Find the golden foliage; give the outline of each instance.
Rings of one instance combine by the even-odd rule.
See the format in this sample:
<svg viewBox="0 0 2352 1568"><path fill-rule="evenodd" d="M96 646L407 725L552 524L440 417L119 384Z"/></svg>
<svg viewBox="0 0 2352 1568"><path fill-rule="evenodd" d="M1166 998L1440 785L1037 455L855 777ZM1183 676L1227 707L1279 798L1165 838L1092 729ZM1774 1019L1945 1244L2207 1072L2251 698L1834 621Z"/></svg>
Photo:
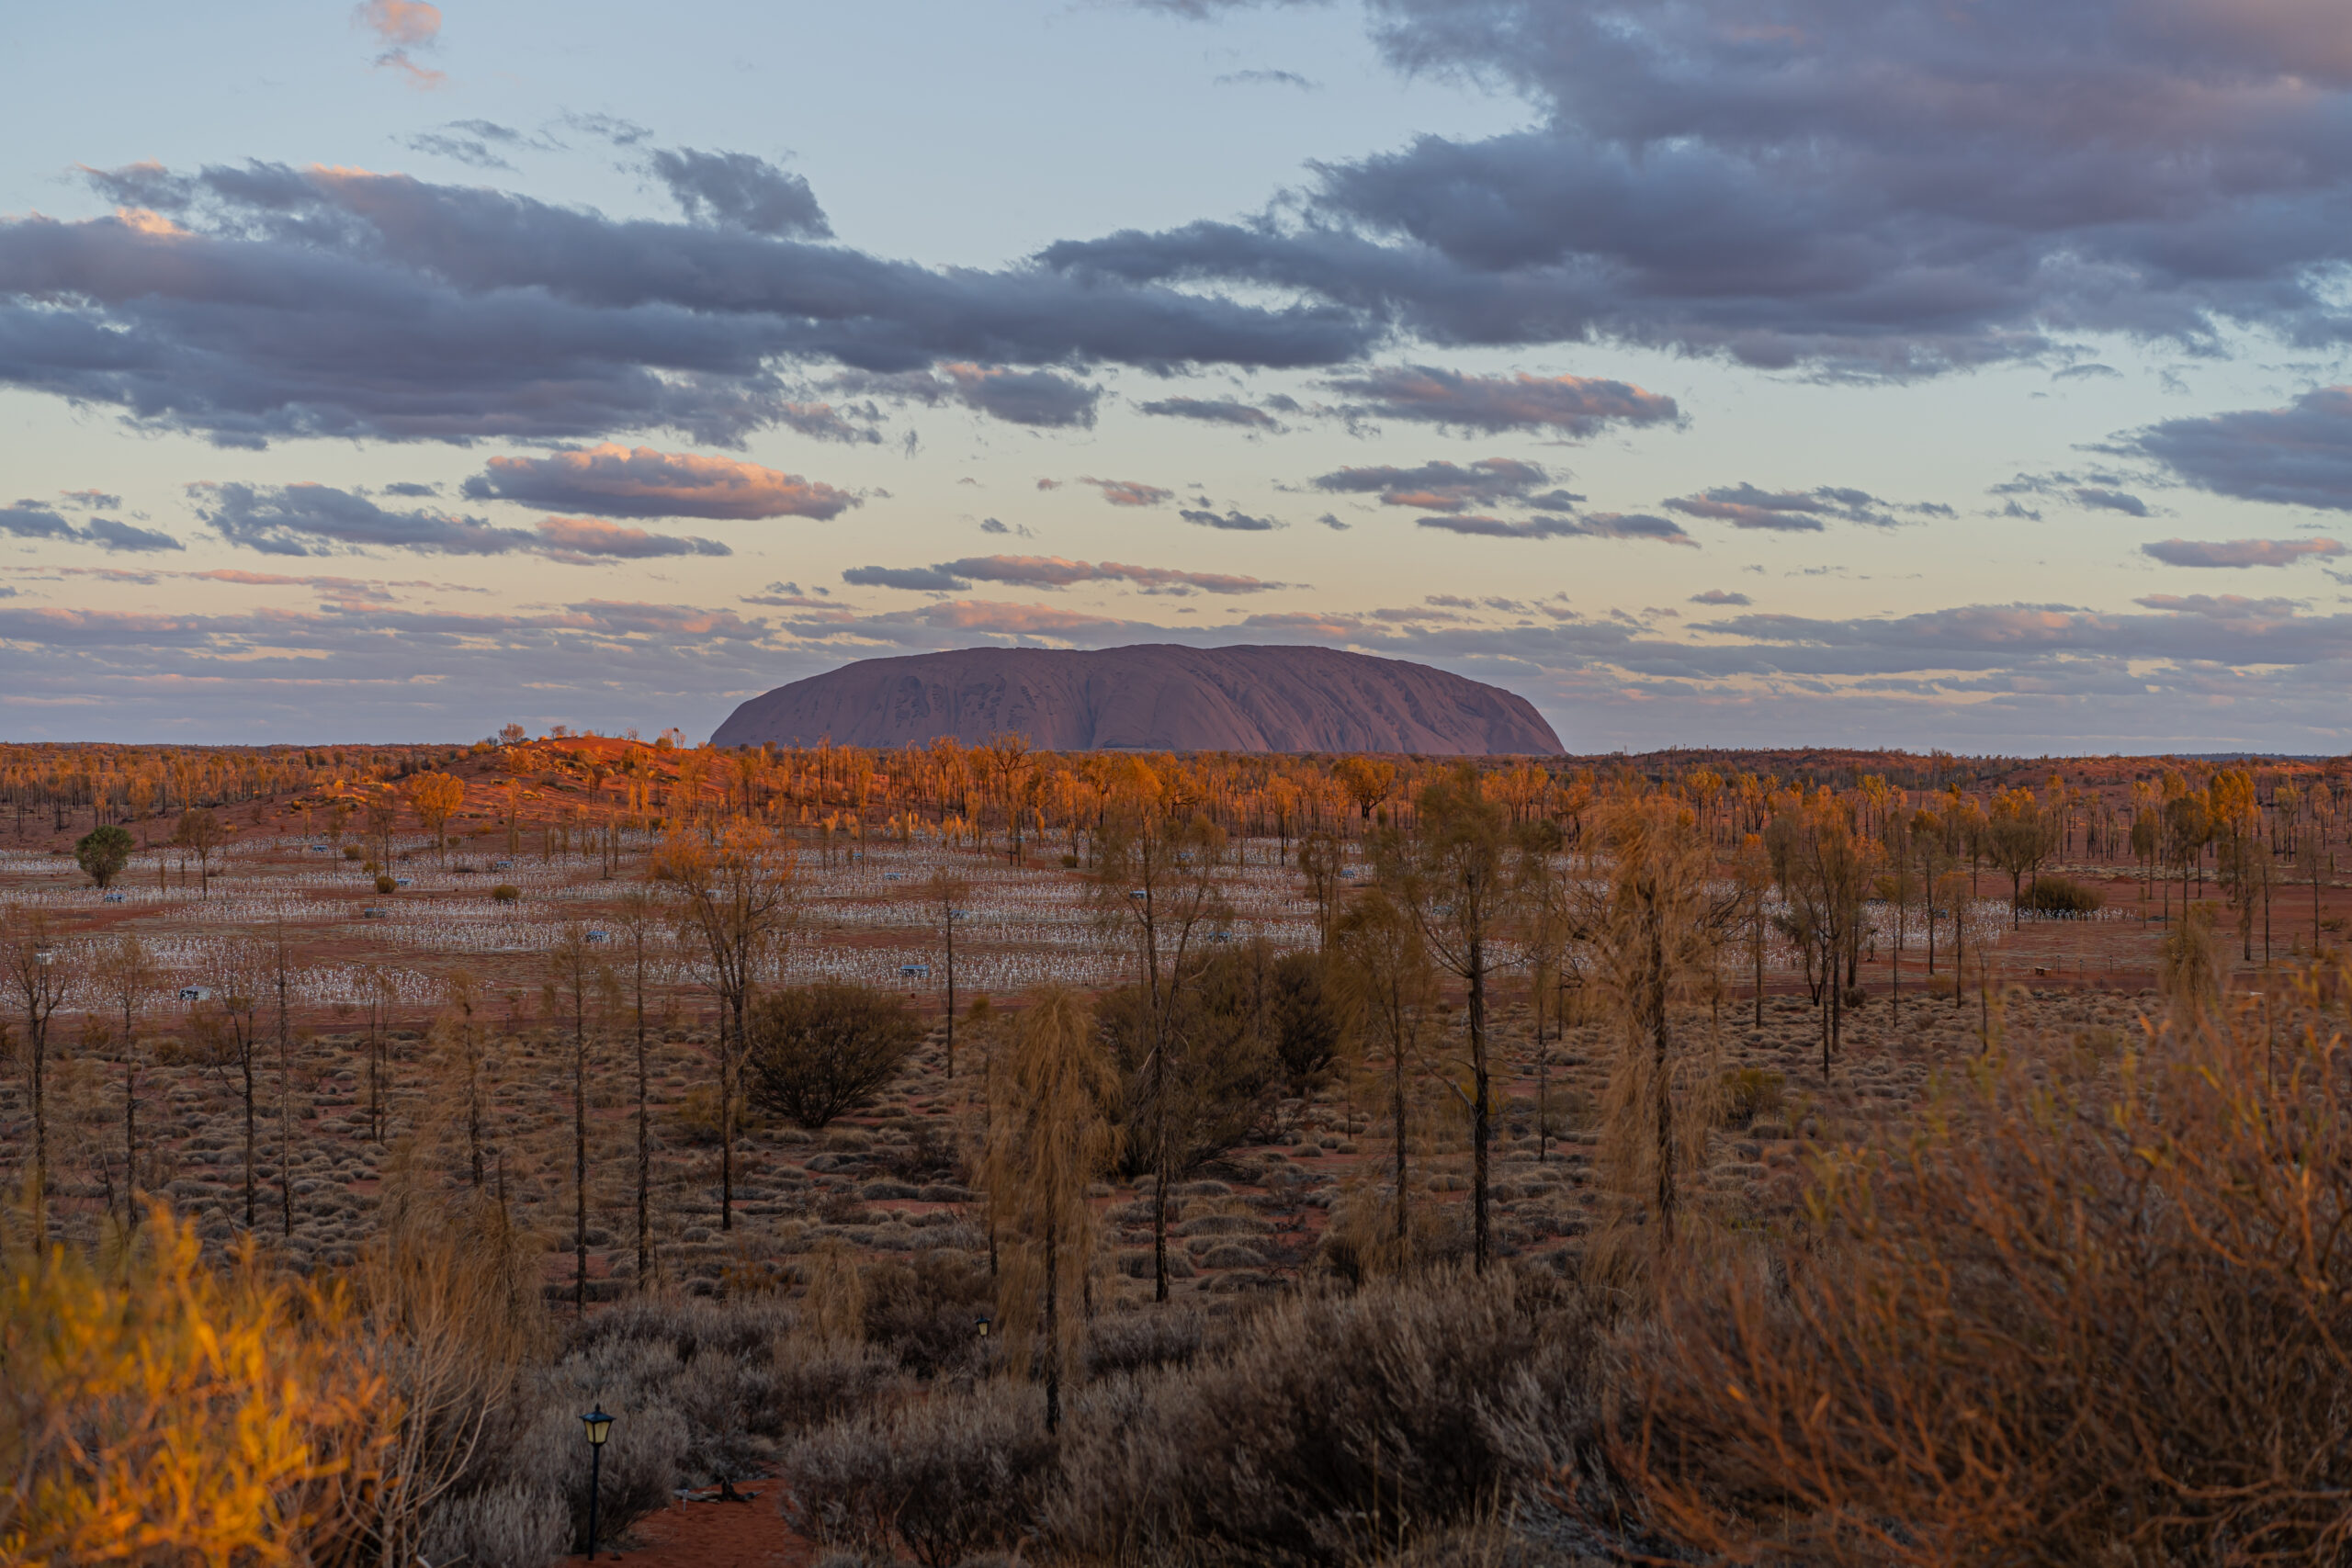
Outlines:
<svg viewBox="0 0 2352 1568"><path fill-rule="evenodd" d="M9 1258L0 1307L0 1465L12 1483L0 1495L0 1560L28 1566L271 1564L335 1562L357 1551L365 1497L374 1485L398 1412L383 1378L356 1349L349 1306L340 1294L268 1279L250 1252L220 1274L203 1267L193 1230L159 1205L120 1268L105 1269L69 1250Z"/></svg>

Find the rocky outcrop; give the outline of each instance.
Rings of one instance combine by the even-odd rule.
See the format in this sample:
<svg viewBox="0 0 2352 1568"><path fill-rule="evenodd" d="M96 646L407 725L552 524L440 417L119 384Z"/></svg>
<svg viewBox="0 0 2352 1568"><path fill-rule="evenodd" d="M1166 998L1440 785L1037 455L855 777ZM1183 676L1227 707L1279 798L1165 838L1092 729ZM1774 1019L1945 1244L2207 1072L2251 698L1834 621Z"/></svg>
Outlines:
<svg viewBox="0 0 2352 1568"><path fill-rule="evenodd" d="M986 647L861 661L773 690L741 705L712 737L715 745L818 742L887 748L947 736L973 744L1002 732L1020 733L1040 750L1135 750L1504 755L1558 754L1561 741L1530 702L1510 692L1419 664L1316 647L1147 645L1085 651Z"/></svg>

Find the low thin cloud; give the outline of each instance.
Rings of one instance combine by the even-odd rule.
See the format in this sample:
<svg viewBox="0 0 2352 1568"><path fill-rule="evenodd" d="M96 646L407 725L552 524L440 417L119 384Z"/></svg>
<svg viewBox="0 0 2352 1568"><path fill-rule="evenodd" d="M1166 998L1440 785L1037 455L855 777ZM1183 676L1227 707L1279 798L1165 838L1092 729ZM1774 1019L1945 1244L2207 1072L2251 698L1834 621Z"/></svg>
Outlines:
<svg viewBox="0 0 2352 1568"><path fill-rule="evenodd" d="M1957 515L1951 508L1937 503L1894 503L1851 487L1821 486L1809 491L1769 491L1746 481L1664 501L1666 509L1686 515L1729 523L1739 529L1789 532L1821 532L1829 521L1846 521L1878 527L1900 526L1903 516L1951 518Z"/></svg>
<svg viewBox="0 0 2352 1568"><path fill-rule="evenodd" d="M723 556L731 553L725 544L708 539L670 537L587 518L549 517L532 529L497 526L480 517L426 509L387 509L366 495L310 482L270 488L234 482L190 486L199 516L228 542L270 555L301 558L356 554L373 548L446 556L537 555L574 565L682 555Z"/></svg>
<svg viewBox="0 0 2352 1568"><path fill-rule="evenodd" d="M2145 608L2172 614L2193 615L2211 619L2234 621L2256 620L2268 621L2292 616L2301 606L2298 601L2281 597L2251 598L2236 595L2183 595L2152 594L2139 597L2134 602Z"/></svg>
<svg viewBox="0 0 2352 1568"><path fill-rule="evenodd" d="M725 543L703 537L665 536L595 518L550 516L536 526L540 544L539 553L577 563L684 556L726 557L733 553Z"/></svg>
<svg viewBox="0 0 2352 1568"><path fill-rule="evenodd" d="M1098 479L1091 476L1080 476L1080 482L1098 488L1105 502L1114 506L1136 508L1159 505L1173 498L1173 491L1138 481Z"/></svg>
<svg viewBox="0 0 2352 1568"><path fill-rule="evenodd" d="M146 553L183 550L184 545L171 534L142 528L112 518L95 517L78 525L56 511L28 500L0 507L0 533L19 538L93 545L110 552Z"/></svg>
<svg viewBox="0 0 2352 1568"><path fill-rule="evenodd" d="M1179 515L1187 522L1194 525L1225 531L1261 532L1279 529L1287 525L1278 521L1246 513L1231 508L1222 513L1210 509L1189 508L1181 510Z"/></svg>
<svg viewBox="0 0 2352 1568"><path fill-rule="evenodd" d="M1752 599L1745 593L1716 589L1690 595L1689 603L1715 606L1745 607L1752 604Z"/></svg>
<svg viewBox="0 0 2352 1568"><path fill-rule="evenodd" d="M1330 379L1331 389L1363 400L1344 412L1495 434L1510 430L1545 431L1586 437L1612 423L1641 425L1676 421L1679 416L1675 400L1622 381L1568 376L1546 378L1527 375L1483 376L1423 366L1376 367L1358 375Z"/></svg>
<svg viewBox="0 0 2352 1568"><path fill-rule="evenodd" d="M1440 459L1412 467L1381 466L1349 467L1318 476L1310 482L1317 489L1332 492L1377 494L1383 504L1430 512L1460 512L1506 500L1534 504L1529 498L1552 480L1546 469L1538 464L1512 458L1492 457L1464 465ZM1566 505L1584 499L1562 492L1554 498Z"/></svg>
<svg viewBox="0 0 2352 1568"><path fill-rule="evenodd" d="M1219 85L1272 85L1289 87L1309 92L1320 91L1322 84L1296 73L1280 69L1247 69L1221 74L1214 78L1214 84Z"/></svg>
<svg viewBox="0 0 2352 1568"><path fill-rule="evenodd" d="M1278 420L1262 409L1237 400L1181 397L1145 401L1137 406L1147 415L1186 419L1198 422L1230 425L1254 430L1279 429Z"/></svg>
<svg viewBox="0 0 2352 1568"><path fill-rule="evenodd" d="M2267 539L2244 539L2229 541L2196 541L2176 538L2142 545L2141 553L2169 566L2211 569L2246 569L2257 567L2286 567L2305 559L2335 558L2345 554L2345 546L2331 538L2312 538L2294 540Z"/></svg>
<svg viewBox="0 0 2352 1568"><path fill-rule="evenodd" d="M1250 594L1291 586L1239 575L1192 571L1108 561L1097 563L1056 557L999 556L956 559L923 567L896 568L871 566L851 569L842 575L851 585L889 587L913 591L949 592L967 591L978 582L1056 590L1083 583L1114 582L1134 586L1148 593L1200 592L1222 595Z"/></svg>
<svg viewBox="0 0 2352 1568"><path fill-rule="evenodd" d="M503 457L490 458L483 472L466 480L462 492L470 501L499 500L607 516L639 518L678 516L752 521L789 514L826 521L860 503L857 497L831 485L751 463L722 457L662 452L649 446L626 447L609 443L583 450L560 451L541 457Z"/></svg>
<svg viewBox="0 0 2352 1568"><path fill-rule="evenodd" d="M1650 514L1605 513L1571 516L1543 516L1513 521L1487 515L1425 516L1418 520L1418 526L1471 536L1521 539L1593 537L1661 542L1695 547L1697 542L1672 520Z"/></svg>

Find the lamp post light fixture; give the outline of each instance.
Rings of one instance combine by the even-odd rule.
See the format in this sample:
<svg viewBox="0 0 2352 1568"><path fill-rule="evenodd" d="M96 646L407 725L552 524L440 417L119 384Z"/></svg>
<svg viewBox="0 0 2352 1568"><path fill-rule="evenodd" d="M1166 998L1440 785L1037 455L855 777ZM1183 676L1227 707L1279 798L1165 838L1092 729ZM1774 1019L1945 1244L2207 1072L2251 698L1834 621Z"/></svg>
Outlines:
<svg viewBox="0 0 2352 1568"><path fill-rule="evenodd" d="M979 1339L986 1340L990 1335L992 1321L989 1315L983 1314L976 1317L976 1333Z"/></svg>
<svg viewBox="0 0 2352 1568"><path fill-rule="evenodd" d="M592 1476L586 1557L591 1562L594 1560L597 1544L598 1509L602 1449L608 1438L613 1417L602 1411L600 1406L582 1416L592 1452Z"/></svg>

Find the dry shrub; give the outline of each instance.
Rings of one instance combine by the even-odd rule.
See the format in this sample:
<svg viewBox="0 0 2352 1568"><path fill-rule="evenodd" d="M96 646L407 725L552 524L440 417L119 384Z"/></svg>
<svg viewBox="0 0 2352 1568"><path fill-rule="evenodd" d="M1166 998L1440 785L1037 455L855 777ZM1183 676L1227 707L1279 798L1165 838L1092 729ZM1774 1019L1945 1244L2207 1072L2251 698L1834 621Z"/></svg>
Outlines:
<svg viewBox="0 0 2352 1568"><path fill-rule="evenodd" d="M750 1104L813 1130L876 1098L922 1039L923 1030L901 997L854 984L824 981L763 994L754 1005L748 1025L750 1043L744 1093Z"/></svg>
<svg viewBox="0 0 2352 1568"><path fill-rule="evenodd" d="M1822 1243L1781 1280L1764 1269L1736 1269L1668 1292L1657 1326L1629 1349L1635 1405L1621 1428L1620 1460L1643 1482L1655 1519L1699 1551L1750 1559L1882 1564L2330 1561L2352 1542L2352 1456L2341 1439L2352 1382L2352 1079L2336 976L2306 976L2269 1009L2150 1030L2142 1049L2109 1060L2066 1048L1993 1058L1917 1129L1826 1165L1811 1200Z"/></svg>
<svg viewBox="0 0 2352 1568"><path fill-rule="evenodd" d="M1463 1274L1282 1303L1222 1354L1182 1371L1114 1378L1092 1386L1078 1399L1063 1452L1064 1482L1048 1506L1048 1534L1070 1551L1119 1561L1311 1563L1344 1561L1372 1545L1456 1522L1557 1465L1587 1462L1593 1448L1596 1333L1581 1305L1498 1272L1482 1280Z"/></svg>
<svg viewBox="0 0 2352 1568"><path fill-rule="evenodd" d="M1330 1223L1317 1244L1316 1267L1353 1287L1374 1279L1406 1277L1417 1272L1449 1269L1471 1260L1473 1235L1466 1204L1413 1204L1405 1242L1398 1244L1394 1189L1364 1186L1333 1207Z"/></svg>
<svg viewBox="0 0 2352 1568"><path fill-rule="evenodd" d="M1130 1311L1094 1319L1084 1349L1084 1365L1090 1379L1122 1373L1190 1366L1202 1352L1205 1325L1200 1314L1161 1307Z"/></svg>
<svg viewBox="0 0 2352 1568"><path fill-rule="evenodd" d="M920 1254L911 1264L886 1260L865 1269L864 1332L870 1342L887 1350L905 1371L918 1377L933 1378L969 1368L977 1353L976 1318L993 1310L994 1286L984 1266L967 1255L943 1248Z"/></svg>
<svg viewBox="0 0 2352 1568"><path fill-rule="evenodd" d="M985 1549L1012 1549L1032 1529L1051 1473L1054 1443L1043 1433L1041 1400L1034 1390L991 1382L967 1395L947 1396L837 1422L805 1437L786 1450L780 1465L786 1491L780 1508L796 1531L825 1545L877 1552L894 1540L929 1568L947 1568Z"/></svg>
<svg viewBox="0 0 2352 1568"><path fill-rule="evenodd" d="M517 1483L501 1483L447 1502L436 1510L418 1549L419 1561L432 1564L462 1563L468 1568L541 1568L571 1549L573 1529L571 1512L560 1496L542 1487Z"/></svg>

